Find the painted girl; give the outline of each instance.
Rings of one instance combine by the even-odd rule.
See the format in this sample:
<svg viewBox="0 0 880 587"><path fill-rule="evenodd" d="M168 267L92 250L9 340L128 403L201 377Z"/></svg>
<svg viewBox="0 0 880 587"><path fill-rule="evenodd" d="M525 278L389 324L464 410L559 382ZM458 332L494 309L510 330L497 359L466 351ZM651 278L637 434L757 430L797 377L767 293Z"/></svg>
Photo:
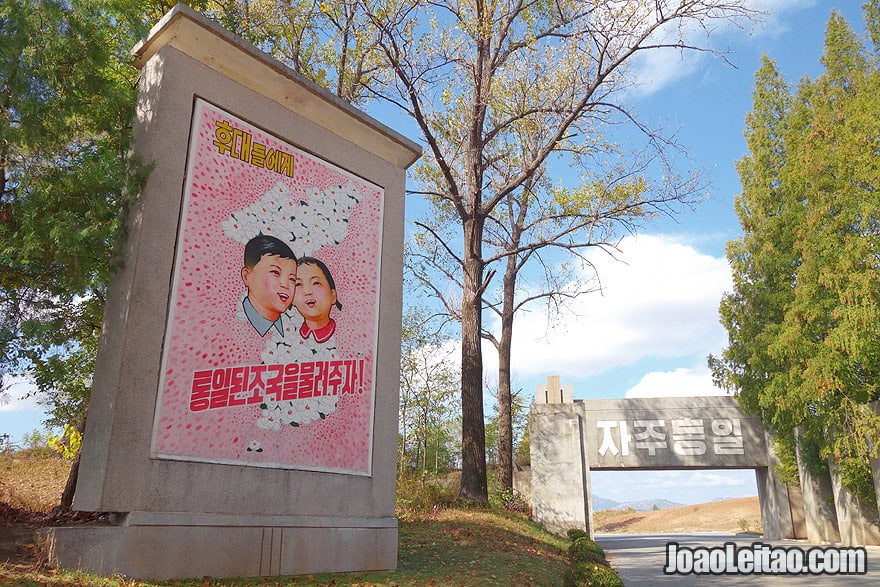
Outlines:
<svg viewBox="0 0 880 587"><path fill-rule="evenodd" d="M335 320L330 317L330 311L334 306L341 311L342 306L338 299L334 280L327 266L317 258L311 257L301 257L297 263L297 270L296 287L293 304L305 320L299 330L302 339L308 339L311 335L317 343L323 343L327 341L333 336L336 326Z"/></svg>

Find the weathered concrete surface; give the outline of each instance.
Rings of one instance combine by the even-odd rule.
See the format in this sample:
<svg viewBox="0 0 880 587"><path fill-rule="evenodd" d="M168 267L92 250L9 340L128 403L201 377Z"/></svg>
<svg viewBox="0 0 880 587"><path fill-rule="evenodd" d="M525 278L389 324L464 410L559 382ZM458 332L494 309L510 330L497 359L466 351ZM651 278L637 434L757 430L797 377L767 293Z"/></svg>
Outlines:
<svg viewBox="0 0 880 587"><path fill-rule="evenodd" d="M591 533L589 472L584 455L582 418L572 409L575 404L533 404L530 416L531 479L533 519L549 531L563 536L568 529L579 528Z"/></svg>
<svg viewBox="0 0 880 587"><path fill-rule="evenodd" d="M513 470L513 489L528 501L531 506L531 497L532 493L531 482L531 466L526 466L521 468L518 467Z"/></svg>
<svg viewBox="0 0 880 587"><path fill-rule="evenodd" d="M756 482L759 498L763 532L768 539L794 538L794 534L791 520L790 507L784 486L776 480L771 467L755 468Z"/></svg>
<svg viewBox="0 0 880 587"><path fill-rule="evenodd" d="M836 510L841 544L848 546L867 545L880 545L880 517L873 504L869 504L846 488L843 484L833 458L829 463L832 488L834 496L834 505Z"/></svg>
<svg viewBox="0 0 880 587"><path fill-rule="evenodd" d="M364 520L353 520L359 527L338 528L309 525L298 527L273 525L271 520L263 520L260 526L208 525L185 526L177 525L155 525L51 528L44 534L49 558L63 568L81 568L103 575L122 574L129 577L164 580L178 578L297 575L308 573L396 569L397 539L397 520L385 519L366 526Z"/></svg>
<svg viewBox="0 0 880 587"><path fill-rule="evenodd" d="M560 534L571 528L591 529L589 469L758 468L766 468L769 463L763 429L757 419L744 415L733 397L696 397L617 400L597 400L569 403L536 403L532 405L530 419L531 471L531 495L534 519L550 531ZM548 389L556 389L560 385L548 377ZM778 513L781 497L774 497ZM791 533L790 521L785 531ZM773 491L780 491L774 484Z"/></svg>
<svg viewBox="0 0 880 587"><path fill-rule="evenodd" d="M561 385L559 376L548 376L546 384L536 384L535 403L573 403L573 386L570 384Z"/></svg>
<svg viewBox="0 0 880 587"><path fill-rule="evenodd" d="M560 533L571 527L590 527L589 470L720 468L755 468L764 529L768 539L806 538L817 544L840 543L844 545L880 544L880 515L845 489L836 477L816 474L807 468L798 450L798 465L801 488L787 488L778 480L774 467L779 463L759 418L744 415L734 397L700 397L602 400L544 404L539 401L532 406L532 499L536 520L552 531ZM880 459L873 459L874 484L880 494ZM548 378L547 390L559 388L558 378ZM880 402L875 402L870 408L880 412Z"/></svg>
<svg viewBox="0 0 880 587"><path fill-rule="evenodd" d="M840 536L830 476L815 474L807 467L801 454L800 446L802 437L801 431L795 430L798 443L797 459L801 490L803 495L805 519L808 541L819 544L840 542Z"/></svg>
<svg viewBox="0 0 880 587"><path fill-rule="evenodd" d="M794 538L803 540L807 540L807 532L803 496L800 487L787 487L788 492L789 502L791 507L792 519L794 530Z"/></svg>
<svg viewBox="0 0 880 587"><path fill-rule="evenodd" d="M765 442L768 452L769 466L756 468L755 473L761 508L762 523L764 535L767 539L776 540L786 538L796 538L792 509L787 488L778 478L775 467L779 464L779 459L773 450L772 439L770 435L765 432Z"/></svg>
<svg viewBox="0 0 880 587"><path fill-rule="evenodd" d="M769 464L763 428L760 419L743 413L734 397L722 396L592 400L572 404L582 406L586 427L589 466L592 470L638 468L648 469L703 468L744 468L765 467Z"/></svg>

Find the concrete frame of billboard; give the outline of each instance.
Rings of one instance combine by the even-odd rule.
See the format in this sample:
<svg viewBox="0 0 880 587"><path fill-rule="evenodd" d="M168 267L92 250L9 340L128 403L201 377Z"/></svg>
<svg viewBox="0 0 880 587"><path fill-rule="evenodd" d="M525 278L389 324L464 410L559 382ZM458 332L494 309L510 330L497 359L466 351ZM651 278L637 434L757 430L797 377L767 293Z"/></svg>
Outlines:
<svg viewBox="0 0 880 587"><path fill-rule="evenodd" d="M778 460L772 449L771 437L763 428L759 418L744 414L733 397L726 396L574 401L572 386L560 385L558 376L550 376L546 386L539 386L530 416L531 468L528 475L516 474L516 486L531 497L534 519L548 530L561 535L571 528L583 529L592 535L593 531L589 473L593 470L653 470L745 468L755 469L765 539L806 538L815 543L839 543L849 546L880 543L880 531L875 512L850 494L833 475L822 477L813 474L799 462L801 488L787 488L778 478L774 468ZM733 415L743 423L744 446L751 447L739 460L732 462L726 459L697 461L678 456L677 462L662 464L633 461L623 464L597 463L596 445L587 439L596 437L596 414L609 421L628 421L638 418L669 420L698 414L703 418L719 414L729 418ZM873 459L875 486L880 487L880 459ZM880 401L870 407L880 414Z"/></svg>
<svg viewBox="0 0 880 587"><path fill-rule="evenodd" d="M405 169L421 156L420 146L329 94L183 4L178 4L152 29L148 37L132 51L142 72L134 132L136 151L155 167L131 209L123 266L114 277L105 310L103 330L86 429L74 509L112 513L112 525L50 528L40 532L51 565L140 578L165 579L195 577L265 576L396 569L398 530L395 501ZM181 205L191 117L197 95L284 137L293 137L316 155L384 188L372 461L370 476L170 460L150 458L151 436Z"/></svg>

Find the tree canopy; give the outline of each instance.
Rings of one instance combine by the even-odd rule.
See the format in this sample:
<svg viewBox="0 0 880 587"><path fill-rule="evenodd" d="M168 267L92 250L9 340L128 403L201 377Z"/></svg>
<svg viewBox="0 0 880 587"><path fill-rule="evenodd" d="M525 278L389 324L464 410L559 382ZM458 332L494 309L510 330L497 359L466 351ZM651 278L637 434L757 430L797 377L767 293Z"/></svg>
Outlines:
<svg viewBox="0 0 880 587"><path fill-rule="evenodd" d="M404 110L415 121L427 149L415 174L422 194L437 211L432 222L422 223L426 259L435 264L439 277L425 280L444 292L443 278L458 288L446 307L461 321L462 498L485 501L487 497L483 397L483 367L482 348L484 297L497 270L490 265L515 256L514 270L531 248L588 246L611 210L626 210L634 216L670 195L664 191L646 191L637 174L605 176L609 169L592 166L604 157L608 143L602 136L607 125L639 120L624 108L623 94L634 81L626 67L644 52L664 48L708 50L687 41L679 32L692 27L709 31L716 21L750 15L743 1L680 2L586 2L572 0L552 3L519 1L492 3L476 0L465 2L405 2L383 4L369 11L380 35L377 41L394 76L378 93ZM551 161L574 165L589 181L565 193L540 182ZM526 228L534 229L534 236L514 234ZM498 247L486 244L501 235Z"/></svg>
<svg viewBox="0 0 880 587"><path fill-rule="evenodd" d="M90 385L105 296L110 274L110 256L120 228L129 186L139 178L140 168L129 156L130 126L134 110L136 71L128 65L127 50L144 29L137 11L123 10L112 2L66 2L59 0L25 0L3 3L0 13L0 82L4 90L0 111L0 307L0 371L5 377L28 372L48 400L50 424L61 426L68 424L81 425Z"/></svg>
<svg viewBox="0 0 880 587"><path fill-rule="evenodd" d="M845 484L865 497L872 497L873 489L866 481L869 447L880 447L880 420L865 404L880 397L880 188L880 168L877 163L880 150L880 66L878 51L880 5L876 0L864 5L870 40L862 41L838 13L833 13L827 27L822 63L826 71L815 80L803 79L793 92L767 57L757 74L753 109L745 121L749 154L738 163L743 192L736 204L744 235L727 246L734 275L734 289L721 302L721 316L730 341L721 358L710 358L716 380L737 393L745 410L760 414L768 427L789 438L797 426L817 446L823 459L833 458Z"/></svg>

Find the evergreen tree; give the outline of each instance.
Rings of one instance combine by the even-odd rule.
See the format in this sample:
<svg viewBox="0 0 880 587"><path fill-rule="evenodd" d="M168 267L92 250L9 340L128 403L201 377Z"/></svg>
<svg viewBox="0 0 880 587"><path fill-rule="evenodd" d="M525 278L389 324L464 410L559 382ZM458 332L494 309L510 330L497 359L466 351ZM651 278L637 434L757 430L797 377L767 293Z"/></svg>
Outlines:
<svg viewBox="0 0 880 587"><path fill-rule="evenodd" d="M0 8L0 84L3 88L0 119L0 369L3 375L30 374L48 407L50 426L81 425L89 391L110 269L109 259L121 223L130 181L139 177L129 158L130 123L134 112L136 71L128 65L127 51L143 31L138 14L108 2L47 0L4 2Z"/></svg>
<svg viewBox="0 0 880 587"><path fill-rule="evenodd" d="M738 164L744 191L736 206L744 232L742 239L729 244L728 254L734 273L734 291L723 299L720 312L730 340L722 359L709 358L717 380L737 392L745 410L761 414L766 424L789 440L797 425L824 460L832 457L845 485L860 495L874 501L868 466L869 446L880 446L880 420L864 405L880 397L880 170L876 158L880 147L880 74L876 43L869 52L840 15L834 12L828 24L822 61L826 72L816 80L804 79L792 97L768 60L757 74L754 109L747 120L746 136L751 154ZM877 40L878 2L874 0L865 7L871 38Z"/></svg>
<svg viewBox="0 0 880 587"><path fill-rule="evenodd" d="M753 110L747 115L745 135L749 154L736 164L744 191L735 201L735 209L743 229L743 236L727 245L727 256L732 267L734 290L723 297L720 308L721 320L728 332L729 342L721 360L709 358L718 384L738 394L740 403L747 412L762 414L767 424L777 428L790 427L788 423L776 420L787 417L785 411L777 413L775 399L788 385L784 368L770 352L793 294L792 285L799 260L795 253L793 229L803 212L802 195L782 180L787 156L786 137L791 100L790 91L771 60L765 57L756 77Z"/></svg>
<svg viewBox="0 0 880 587"><path fill-rule="evenodd" d="M790 389L789 404L809 413L809 422L821 440L822 455L833 457L846 483L867 498L864 477L870 478L867 459L869 442L880 442L880 422L863 404L880 397L880 197L880 167L876 164L880 139L880 102L877 94L880 71L844 19L835 13L828 24L823 62L826 73L804 90L797 115L805 122L802 131L792 138L791 175L798 178L804 191L805 214L795 233L800 262L793 300L780 335L779 356L790 364L791 377L799 383Z"/></svg>

